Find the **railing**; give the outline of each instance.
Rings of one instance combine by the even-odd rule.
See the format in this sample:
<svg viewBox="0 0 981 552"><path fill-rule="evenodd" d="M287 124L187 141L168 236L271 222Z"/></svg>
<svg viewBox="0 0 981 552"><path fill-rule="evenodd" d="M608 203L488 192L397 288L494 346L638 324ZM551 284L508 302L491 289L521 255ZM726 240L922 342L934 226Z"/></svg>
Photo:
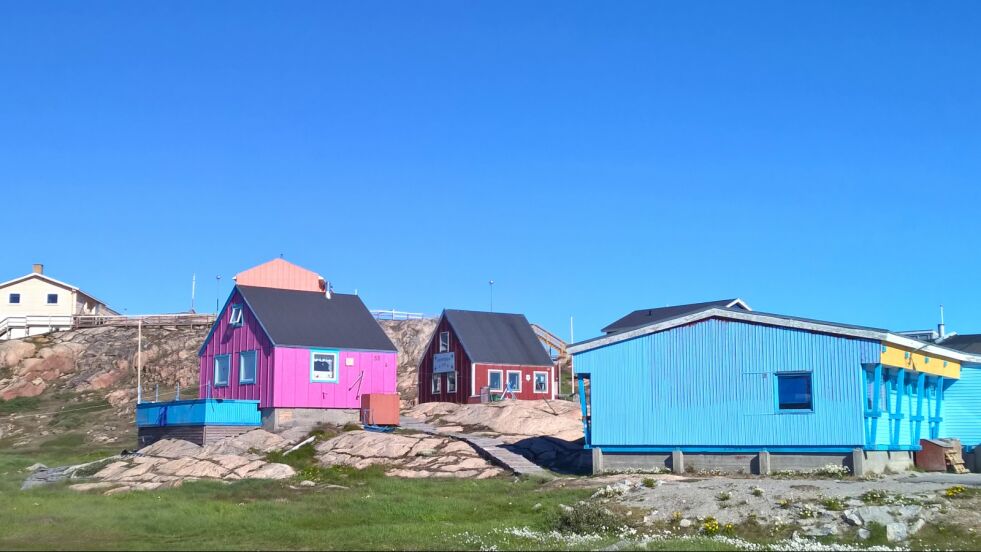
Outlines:
<svg viewBox="0 0 981 552"><path fill-rule="evenodd" d="M384 310L375 309L370 311L373 316L378 320L397 320L430 319L436 318L436 316L428 315L423 313L419 313L400 311L394 309Z"/></svg>
<svg viewBox="0 0 981 552"><path fill-rule="evenodd" d="M150 315L82 315L74 316L72 326L76 328L85 328L103 326L138 326L141 322L143 326L209 326L214 323L216 315L212 314L184 313L176 314Z"/></svg>
<svg viewBox="0 0 981 552"><path fill-rule="evenodd" d="M540 341L551 348L557 351L559 357L563 357L567 355L567 346L566 342L536 324L531 324L532 329Z"/></svg>
<svg viewBox="0 0 981 552"><path fill-rule="evenodd" d="M0 336L5 335L12 330L17 329L24 329L29 336L31 328L47 328L50 330L59 329L66 329L72 327L72 317L68 316L25 316L23 317L8 317L0 321Z"/></svg>

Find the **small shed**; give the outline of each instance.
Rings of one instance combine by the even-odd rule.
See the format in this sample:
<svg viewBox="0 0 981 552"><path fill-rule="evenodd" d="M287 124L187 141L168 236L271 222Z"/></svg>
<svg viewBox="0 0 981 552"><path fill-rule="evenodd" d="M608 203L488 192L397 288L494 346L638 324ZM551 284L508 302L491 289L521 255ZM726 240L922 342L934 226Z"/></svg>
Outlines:
<svg viewBox="0 0 981 552"><path fill-rule="evenodd" d="M419 402L478 403L484 397L491 400L503 398L520 400L553 399L555 395L553 362L524 315L518 314L446 309L443 312L421 359L418 372Z"/></svg>
<svg viewBox="0 0 981 552"><path fill-rule="evenodd" d="M921 449L915 453L915 463L916 467L925 471L940 472L944 472L948 471L948 457L953 455L960 458L960 443L955 439L921 439L920 442Z"/></svg>

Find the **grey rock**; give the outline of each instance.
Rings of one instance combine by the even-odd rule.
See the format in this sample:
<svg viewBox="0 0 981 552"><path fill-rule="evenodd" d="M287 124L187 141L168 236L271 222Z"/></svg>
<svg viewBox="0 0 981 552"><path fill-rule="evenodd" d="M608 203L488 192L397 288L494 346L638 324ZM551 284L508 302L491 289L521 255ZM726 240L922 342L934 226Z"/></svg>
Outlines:
<svg viewBox="0 0 981 552"><path fill-rule="evenodd" d="M859 539L863 540L867 540L871 536L871 532L867 529L863 528L858 530L858 535Z"/></svg>
<svg viewBox="0 0 981 552"><path fill-rule="evenodd" d="M884 506L866 506L864 507L858 508L853 512L860 517L864 524L873 523L877 523L886 526L894 522L895 521L889 510L889 508Z"/></svg>
<svg viewBox="0 0 981 552"><path fill-rule="evenodd" d="M42 469L47 469L47 466L43 464L39 463L35 463L25 469L25 471L32 472L32 473Z"/></svg>
<svg viewBox="0 0 981 552"><path fill-rule="evenodd" d="M922 518L917 520L909 527L909 534L914 535L926 526L926 521Z"/></svg>
<svg viewBox="0 0 981 552"><path fill-rule="evenodd" d="M810 528L804 532L806 535L819 537L824 536L838 535L838 529L837 525L833 524L827 524Z"/></svg>
<svg viewBox="0 0 981 552"><path fill-rule="evenodd" d="M862 526L864 523L863 519L858 514L853 511L848 510L843 513L842 517L849 525L858 526Z"/></svg>
<svg viewBox="0 0 981 552"><path fill-rule="evenodd" d="M313 487L317 484L315 482L308 480L304 480L299 483L299 486L304 487Z"/></svg>
<svg viewBox="0 0 981 552"><path fill-rule="evenodd" d="M909 518L914 517L920 514L923 509L920 505L906 505L900 507L896 509L896 513L900 516L904 518Z"/></svg>
<svg viewBox="0 0 981 552"><path fill-rule="evenodd" d="M906 540L908 537L908 530L906 524L899 522L886 524L886 537L889 542L898 542Z"/></svg>
<svg viewBox="0 0 981 552"><path fill-rule="evenodd" d="M683 528L687 528L691 526L692 525L692 521L688 519L683 519L679 521L679 526Z"/></svg>
<svg viewBox="0 0 981 552"><path fill-rule="evenodd" d="M537 503L532 506L532 510L535 511L539 510L542 508L542 504L541 503Z"/></svg>

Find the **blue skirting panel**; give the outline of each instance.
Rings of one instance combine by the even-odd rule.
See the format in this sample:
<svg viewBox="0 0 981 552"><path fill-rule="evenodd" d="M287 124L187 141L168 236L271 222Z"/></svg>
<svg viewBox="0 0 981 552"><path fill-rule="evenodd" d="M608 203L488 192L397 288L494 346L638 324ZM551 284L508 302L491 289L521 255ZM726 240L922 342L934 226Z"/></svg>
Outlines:
<svg viewBox="0 0 981 552"><path fill-rule="evenodd" d="M136 412L137 427L154 427L200 425L257 426L261 426L261 416L258 406L260 401L246 400L197 399L157 403L144 403L137 405Z"/></svg>

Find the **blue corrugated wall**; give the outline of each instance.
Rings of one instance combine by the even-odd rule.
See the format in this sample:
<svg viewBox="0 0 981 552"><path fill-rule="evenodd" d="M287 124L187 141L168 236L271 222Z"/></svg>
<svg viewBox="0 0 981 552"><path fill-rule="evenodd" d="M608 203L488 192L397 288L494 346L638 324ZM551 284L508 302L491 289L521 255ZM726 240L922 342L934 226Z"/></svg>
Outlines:
<svg viewBox="0 0 981 552"><path fill-rule="evenodd" d="M261 425L261 414L258 407L260 401L250 400L196 399L156 403L143 403L136 406L136 419L138 427L195 425Z"/></svg>
<svg viewBox="0 0 981 552"><path fill-rule="evenodd" d="M575 372L590 375L591 445L599 447L861 447L864 443L862 391L862 362L878 362L880 344L876 341L836 337L790 329L721 320L706 320L574 355ZM814 412L806 413L776 413L775 372L813 371Z"/></svg>
<svg viewBox="0 0 981 552"><path fill-rule="evenodd" d="M943 420L940 425L940 437L959 438L962 444L970 449L981 444L981 365L964 365L961 371L960 379L955 382L952 381L945 386L942 407L942 414Z"/></svg>

